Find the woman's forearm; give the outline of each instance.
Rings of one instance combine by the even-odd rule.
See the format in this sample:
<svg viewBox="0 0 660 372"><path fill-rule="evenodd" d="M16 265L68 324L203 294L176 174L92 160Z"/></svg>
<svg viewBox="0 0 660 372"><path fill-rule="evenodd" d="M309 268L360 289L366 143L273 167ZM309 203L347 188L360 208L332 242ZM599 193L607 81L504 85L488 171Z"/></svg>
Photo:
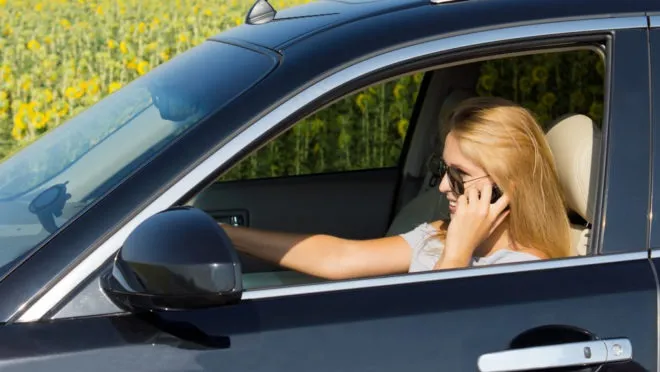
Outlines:
<svg viewBox="0 0 660 372"><path fill-rule="evenodd" d="M270 262L298 271L312 275L327 278L336 278L339 274L341 263L342 248L345 242L343 239L325 235L310 235L274 232L250 228L237 227L226 225L221 225L226 231L236 248L243 252Z"/></svg>

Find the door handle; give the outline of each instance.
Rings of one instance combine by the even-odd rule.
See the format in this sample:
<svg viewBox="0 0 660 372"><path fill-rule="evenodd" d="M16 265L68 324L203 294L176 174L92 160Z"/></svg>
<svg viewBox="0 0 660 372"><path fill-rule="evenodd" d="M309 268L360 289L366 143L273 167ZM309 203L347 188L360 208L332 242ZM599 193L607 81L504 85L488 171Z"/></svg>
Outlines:
<svg viewBox="0 0 660 372"><path fill-rule="evenodd" d="M233 225L234 226L241 226L245 224L245 220L243 216L239 215L231 215L233 216L229 216L229 224Z"/></svg>
<svg viewBox="0 0 660 372"><path fill-rule="evenodd" d="M218 222L220 222L235 226L248 226L248 212L245 210L220 210L218 211L213 211L207 212Z"/></svg>
<svg viewBox="0 0 660 372"><path fill-rule="evenodd" d="M632 346L629 340L625 338L616 338L618 339L599 340L523 348L490 353L481 355L478 360L478 367L481 372L516 371L588 365L593 364L600 364L632 360Z"/></svg>

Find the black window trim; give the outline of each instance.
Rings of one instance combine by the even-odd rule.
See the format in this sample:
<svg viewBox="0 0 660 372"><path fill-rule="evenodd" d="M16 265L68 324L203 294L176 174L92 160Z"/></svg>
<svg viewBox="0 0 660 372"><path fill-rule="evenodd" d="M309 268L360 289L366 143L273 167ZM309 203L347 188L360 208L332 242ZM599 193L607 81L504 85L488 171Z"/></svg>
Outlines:
<svg viewBox="0 0 660 372"><path fill-rule="evenodd" d="M654 224L653 219L653 198L656 197L654 190L655 185L652 182L651 186L651 190L652 196L649 201L650 202L649 213L649 236L648 243L650 248L649 255L650 259L655 259L660 258L660 247L654 246L653 242L658 239L653 237L653 228ZM660 15L655 14L649 16L648 19L650 31L656 31L660 30ZM651 75L649 83L651 86L651 107L653 111L653 104L654 96L657 92L653 91L652 87L654 75L658 74L653 72L652 57L652 49L649 52L649 63ZM654 166L655 166L654 161L656 156L652 156L652 160L651 167L652 177L651 181L654 181L653 173L655 173ZM653 132L658 129L654 127L656 124L653 115L651 115L651 126ZM654 47L650 39L649 44L650 48ZM659 305L660 303L660 295L659 297ZM657 147L657 144L653 145ZM654 150L652 147L652 153ZM652 134L651 138L653 138Z"/></svg>

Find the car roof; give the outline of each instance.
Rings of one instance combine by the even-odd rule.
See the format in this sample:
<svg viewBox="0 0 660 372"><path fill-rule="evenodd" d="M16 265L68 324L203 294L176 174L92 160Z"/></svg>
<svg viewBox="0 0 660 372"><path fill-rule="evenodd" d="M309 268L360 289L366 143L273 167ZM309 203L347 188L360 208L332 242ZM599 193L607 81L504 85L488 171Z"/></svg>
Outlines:
<svg viewBox="0 0 660 372"><path fill-rule="evenodd" d="M245 24L225 31L210 38L210 40L243 42L281 51L304 40L314 37L344 26L354 27L356 33L360 32L360 22L374 18L387 19L389 26L380 34L375 34L371 29L361 29L372 38L390 37L396 34L404 34L417 37L436 35L468 29L474 29L502 24L511 24L547 20L586 18L619 14L640 15L660 11L660 2L653 0L622 1L615 0L446 0L440 3L434 3L430 0L318 0L307 4L280 10L272 21L255 25ZM433 22L433 27L418 27Z"/></svg>
<svg viewBox="0 0 660 372"><path fill-rule="evenodd" d="M295 39L346 23L377 14L426 5L429 0L318 0L306 4L278 10L274 19L266 23L254 25L246 24L230 29L211 38L213 40L240 40L272 49L280 49L286 44L290 44Z"/></svg>

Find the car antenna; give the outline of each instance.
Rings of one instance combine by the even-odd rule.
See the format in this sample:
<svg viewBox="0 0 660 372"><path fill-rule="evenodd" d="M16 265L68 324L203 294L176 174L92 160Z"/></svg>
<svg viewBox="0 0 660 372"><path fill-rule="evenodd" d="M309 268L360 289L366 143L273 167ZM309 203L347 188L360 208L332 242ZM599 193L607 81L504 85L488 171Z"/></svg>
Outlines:
<svg viewBox="0 0 660 372"><path fill-rule="evenodd" d="M246 23L251 24L260 24L267 23L273 20L277 12L270 3L266 0L257 0L250 9L247 15L246 19Z"/></svg>

